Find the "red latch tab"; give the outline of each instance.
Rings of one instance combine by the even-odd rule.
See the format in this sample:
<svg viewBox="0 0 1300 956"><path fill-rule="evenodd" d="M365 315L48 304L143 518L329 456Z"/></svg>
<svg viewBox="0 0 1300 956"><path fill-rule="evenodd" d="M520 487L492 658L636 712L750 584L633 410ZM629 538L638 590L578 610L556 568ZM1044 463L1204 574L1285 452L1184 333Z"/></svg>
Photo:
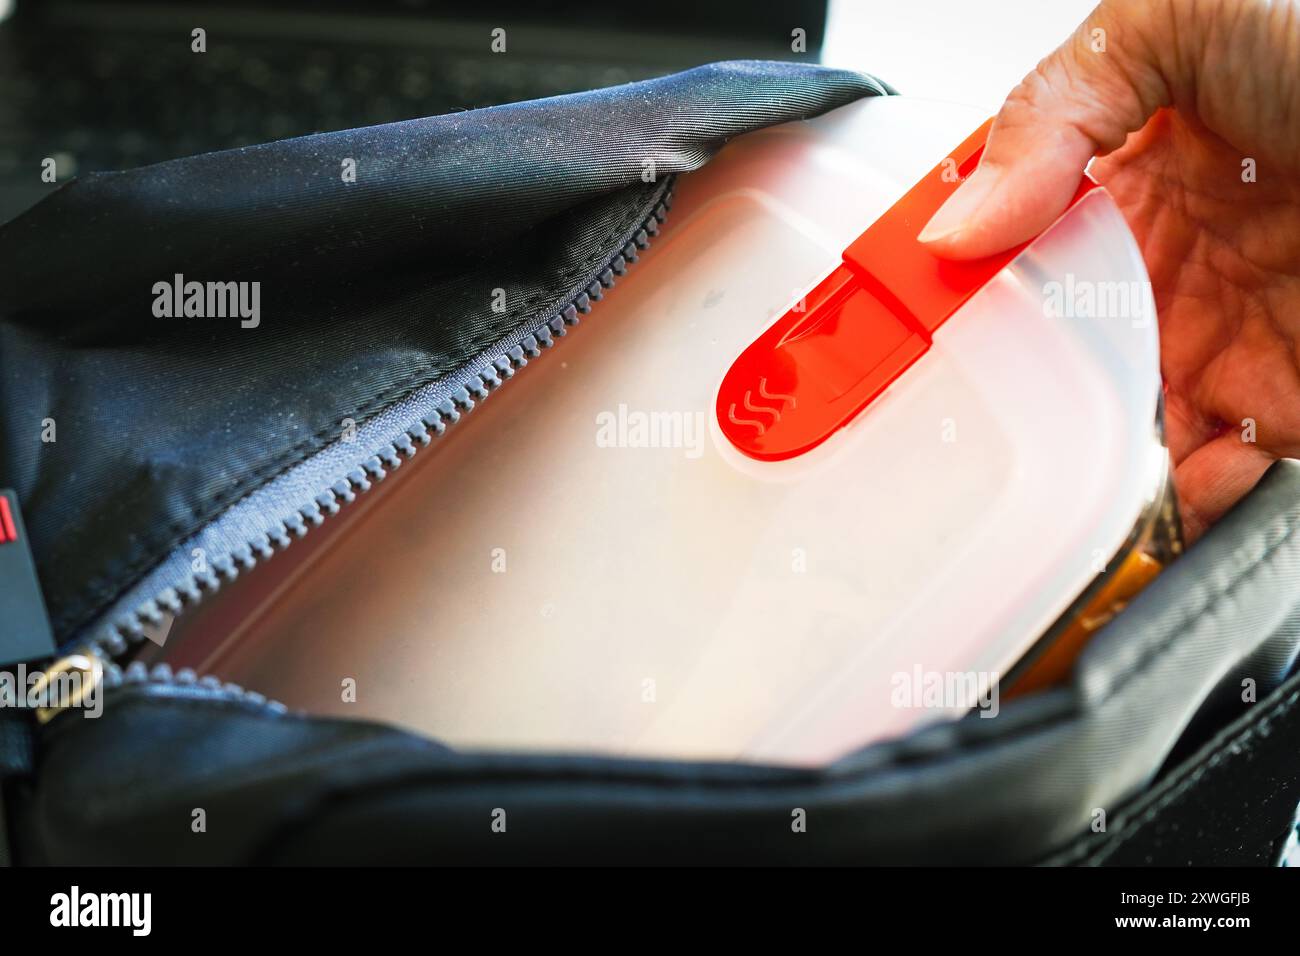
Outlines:
<svg viewBox="0 0 1300 956"><path fill-rule="evenodd" d="M816 446L846 424L929 349L934 331L978 290L1014 259L1028 243L980 260L960 262L939 259L915 239L925 223L978 164L992 120L988 120L930 172L843 252L843 263L758 338L735 361L720 386L716 409L722 431L742 453L762 461L791 458ZM1071 205L1098 184L1085 174Z"/></svg>
<svg viewBox="0 0 1300 956"><path fill-rule="evenodd" d="M0 494L0 544L15 542L19 539L8 499Z"/></svg>
<svg viewBox="0 0 1300 956"><path fill-rule="evenodd" d="M16 663L42 659L53 655L55 646L32 556L28 549L16 493L12 490L0 488L0 668Z"/></svg>

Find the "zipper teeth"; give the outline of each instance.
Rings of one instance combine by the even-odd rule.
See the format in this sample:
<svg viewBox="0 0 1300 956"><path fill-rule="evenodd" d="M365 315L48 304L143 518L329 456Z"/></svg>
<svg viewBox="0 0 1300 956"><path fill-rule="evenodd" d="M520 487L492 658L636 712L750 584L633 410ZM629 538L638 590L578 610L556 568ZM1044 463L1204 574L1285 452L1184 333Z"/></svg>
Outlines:
<svg viewBox="0 0 1300 956"><path fill-rule="evenodd" d="M421 448L426 447L512 377L514 373L553 346L592 307L649 245L671 207L673 181L669 179L660 198L625 246L613 255L593 281L553 315L525 334L504 356L473 372L438 405L435 413L413 422L400 437L378 449L343 479L316 495L312 503L285 517L271 534L263 534L230 553L210 560L211 571L192 574L180 587L168 587L82 645L81 652L93 654L105 662L105 680L112 686L148 681L169 684L195 684L214 690L230 689L231 694L284 709L283 705L209 675L201 677L186 669L172 673L167 664L156 665L151 673L136 661L124 669L113 662L145 639L144 628L162 626L166 614L177 616L253 567L274 555L353 501Z"/></svg>
<svg viewBox="0 0 1300 956"><path fill-rule="evenodd" d="M166 663L156 664L150 667L137 660L124 668L112 661L100 657L103 666L102 686L106 691L124 687L154 685L173 687L192 687L220 694L227 698L263 707L275 713L287 713L288 709L283 703L270 699L259 693L211 675L200 675L191 669L186 668L174 670Z"/></svg>

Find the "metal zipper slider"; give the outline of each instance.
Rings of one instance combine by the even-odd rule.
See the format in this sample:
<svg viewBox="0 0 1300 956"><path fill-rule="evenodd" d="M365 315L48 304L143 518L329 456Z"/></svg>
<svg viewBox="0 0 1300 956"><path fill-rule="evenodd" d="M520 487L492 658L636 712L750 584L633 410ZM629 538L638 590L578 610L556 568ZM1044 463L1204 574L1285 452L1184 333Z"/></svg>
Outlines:
<svg viewBox="0 0 1300 956"><path fill-rule="evenodd" d="M31 699L43 702L35 710L36 719L43 726L65 711L83 707L102 687L105 666L103 660L93 653L84 654L76 653L58 659L42 672L32 686L30 694Z"/></svg>

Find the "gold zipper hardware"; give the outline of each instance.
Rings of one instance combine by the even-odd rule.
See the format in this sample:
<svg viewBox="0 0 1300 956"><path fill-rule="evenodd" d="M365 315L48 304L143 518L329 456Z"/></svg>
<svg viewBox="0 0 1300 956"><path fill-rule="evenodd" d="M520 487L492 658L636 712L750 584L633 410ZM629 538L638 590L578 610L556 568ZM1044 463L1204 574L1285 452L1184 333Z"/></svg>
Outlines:
<svg viewBox="0 0 1300 956"><path fill-rule="evenodd" d="M42 725L46 724L64 711L80 707L97 692L103 681L104 663L98 656L91 654L70 654L52 663L37 679L31 687L31 699L43 702L35 711L36 719Z"/></svg>

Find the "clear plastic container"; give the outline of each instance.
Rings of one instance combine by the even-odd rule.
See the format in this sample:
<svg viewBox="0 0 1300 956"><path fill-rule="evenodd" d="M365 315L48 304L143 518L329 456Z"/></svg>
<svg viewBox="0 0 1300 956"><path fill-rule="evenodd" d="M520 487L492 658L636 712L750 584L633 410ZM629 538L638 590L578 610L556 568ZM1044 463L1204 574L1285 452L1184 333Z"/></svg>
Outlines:
<svg viewBox="0 0 1300 956"><path fill-rule="evenodd" d="M1103 190L1094 190L943 324L927 352L849 425L809 452L786 461L758 461L739 453L721 432L713 409L721 378L741 351L838 262L843 248L985 119L966 107L890 97L866 100L819 119L738 138L702 171L682 178L663 232L582 324L373 492L176 624L163 655L174 663L212 671L307 711L396 721L458 747L560 750L799 763L824 763L871 741L964 712L987 696L1124 551L1165 491L1169 460L1158 431L1160 381L1156 319L1142 258L1116 206ZM1117 301L1118 282L1127 291L1124 309L1082 308L1085 287ZM340 689L355 680L355 703Z"/></svg>

